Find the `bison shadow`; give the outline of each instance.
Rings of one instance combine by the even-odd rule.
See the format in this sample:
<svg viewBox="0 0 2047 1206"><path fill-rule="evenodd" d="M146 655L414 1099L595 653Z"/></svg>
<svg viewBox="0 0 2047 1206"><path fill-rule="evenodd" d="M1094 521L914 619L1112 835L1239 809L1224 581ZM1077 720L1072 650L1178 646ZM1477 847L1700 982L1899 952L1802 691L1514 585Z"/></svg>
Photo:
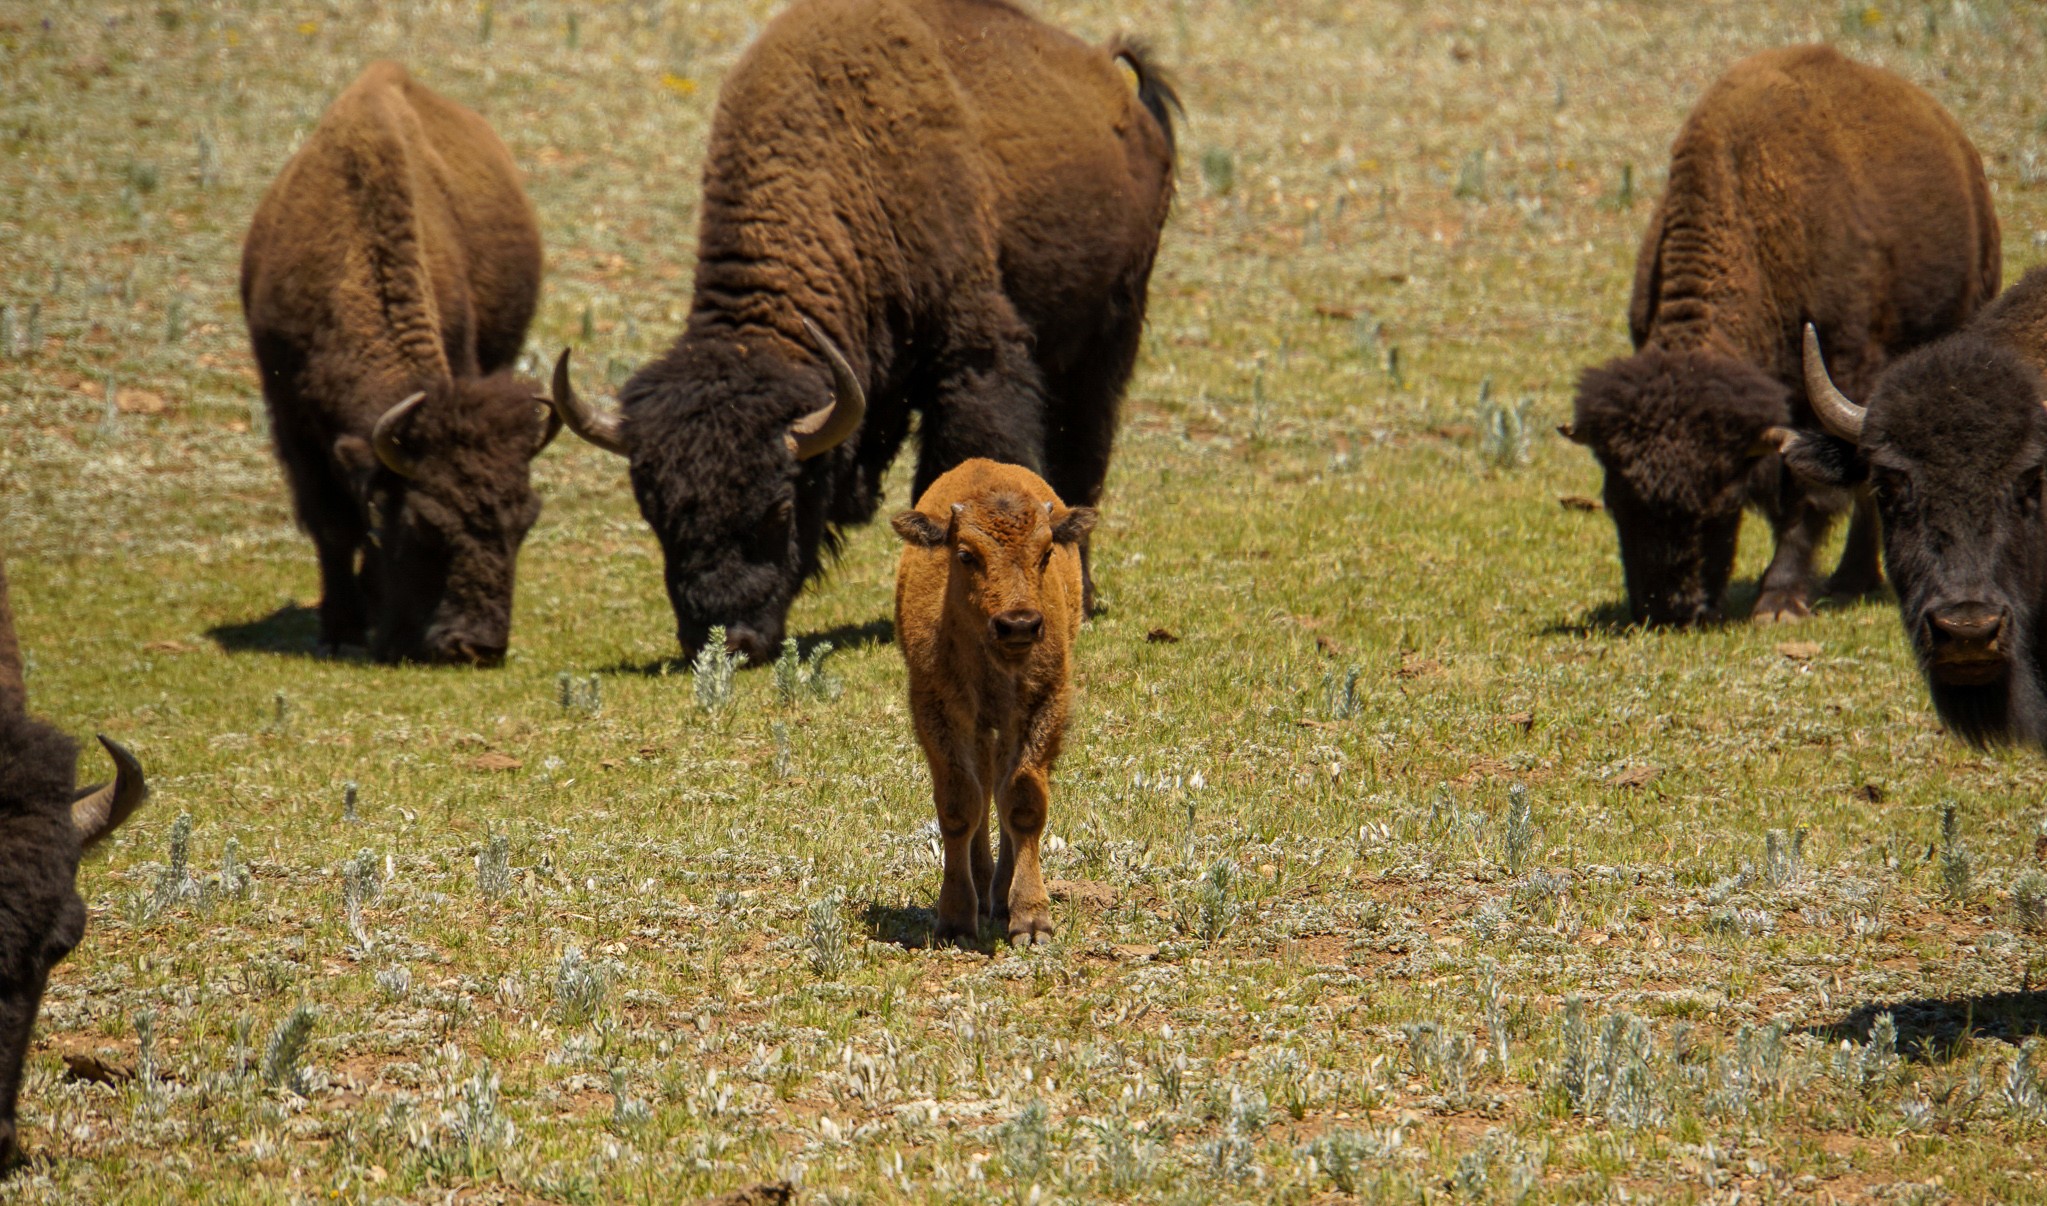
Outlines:
<svg viewBox="0 0 2047 1206"><path fill-rule="evenodd" d="M1539 635L1553 637L1630 636L1646 631L1646 626L1633 620L1626 596L1591 607L1574 620L1555 620L1540 629ZM1760 592L1756 582L1730 584L1726 593L1725 618L1707 627L1741 626L1746 624ZM1815 610L1836 611L1864 605L1892 606L1896 598L1887 585L1871 593L1823 595L1815 603Z"/></svg>
<svg viewBox="0 0 2047 1206"><path fill-rule="evenodd" d="M2047 991L2028 989L1969 997L1914 999L1888 1003L1872 1002L1859 1005L1837 1022L1809 1027L1806 1032L1831 1043L1843 1041L1867 1044L1877 1019L1888 1011L1896 1028L1899 1054L1922 1063L1950 1059L1970 1039L1989 1039L2017 1046L2031 1036L2047 1034Z"/></svg>
<svg viewBox="0 0 2047 1206"><path fill-rule="evenodd" d="M290 655L314 658L323 656L319 644L320 629L317 609L287 602L268 616L244 622L220 624L208 629L206 635L225 652L255 652Z"/></svg>
<svg viewBox="0 0 2047 1206"><path fill-rule="evenodd" d="M845 624L819 632L802 635L797 638L799 656L808 659L821 644L829 642L834 652L894 643L894 624L889 618L879 618L862 624ZM598 673L614 675L650 677L685 676L693 671L691 660L677 656L665 656L642 662L622 661L598 668ZM739 668L745 670L759 669L771 663L748 663Z"/></svg>
<svg viewBox="0 0 2047 1206"><path fill-rule="evenodd" d="M871 940L897 946L906 950L920 951L932 949L939 945L934 939L937 917L935 909L913 905L906 902L893 904L871 899L862 909L862 924L866 934ZM999 927L990 927L984 918L978 941L964 948L983 954L993 954L1001 940Z"/></svg>

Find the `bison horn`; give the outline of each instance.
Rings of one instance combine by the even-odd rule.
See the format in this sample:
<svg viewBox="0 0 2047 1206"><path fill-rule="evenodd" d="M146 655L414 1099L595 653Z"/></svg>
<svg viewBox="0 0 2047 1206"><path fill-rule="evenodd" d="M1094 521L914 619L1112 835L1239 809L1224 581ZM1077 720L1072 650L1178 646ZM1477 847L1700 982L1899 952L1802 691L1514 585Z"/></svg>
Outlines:
<svg viewBox="0 0 2047 1206"><path fill-rule="evenodd" d="M425 392L416 392L386 411L378 420L373 429L371 442L378 459L393 472L407 478L416 477L419 466L417 460L402 448L397 439L397 430L410 414L425 398Z"/></svg>
<svg viewBox="0 0 2047 1206"><path fill-rule="evenodd" d="M78 799L71 804L73 825L84 847L90 848L127 820L150 792L140 763L131 752L119 743L102 735L97 738L116 765L115 781Z"/></svg>
<svg viewBox="0 0 2047 1206"><path fill-rule="evenodd" d="M1866 417L1866 409L1852 402L1834 386L1827 371L1817 334L1812 324L1807 323L1804 332L1803 368L1808 400L1824 427L1830 434L1854 444L1860 443Z"/></svg>
<svg viewBox="0 0 2047 1206"><path fill-rule="evenodd" d="M811 459L841 444L860 427L866 407L865 394L849 363L835 343L807 316L800 320L808 335L827 360L833 375L833 403L799 419L791 425L785 439L790 450L798 460Z"/></svg>
<svg viewBox="0 0 2047 1206"><path fill-rule="evenodd" d="M565 348L558 358L553 374L551 404L556 417L582 439L607 451L623 456L631 455L621 433L619 418L615 415L597 413L585 407L573 388L569 370L570 350Z"/></svg>

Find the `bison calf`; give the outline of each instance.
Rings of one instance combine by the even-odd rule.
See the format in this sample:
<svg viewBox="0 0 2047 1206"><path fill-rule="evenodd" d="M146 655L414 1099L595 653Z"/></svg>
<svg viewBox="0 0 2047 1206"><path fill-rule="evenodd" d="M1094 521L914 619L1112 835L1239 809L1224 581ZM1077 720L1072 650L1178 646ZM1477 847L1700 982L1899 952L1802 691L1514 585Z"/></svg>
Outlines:
<svg viewBox="0 0 2047 1206"><path fill-rule="evenodd" d="M529 483L529 463L559 427L541 420L536 385L506 371L520 350L537 301L542 249L535 216L508 152L480 116L420 86L396 63L374 63L333 103L261 201L244 246L240 291L276 443L300 523L316 543L322 580L321 644L366 644L378 659L495 664L508 647L516 554L540 509Z"/></svg>
<svg viewBox="0 0 2047 1206"><path fill-rule="evenodd" d="M1070 659L1084 608L1079 545L1097 520L1092 507L1066 507L1046 482L1026 468L975 458L944 473L922 494L916 509L896 514L892 525L905 542L897 577L896 632L907 666L913 718L933 777L934 800L944 843L944 875L939 899L937 937L975 939L980 915L1006 920L1010 941L1028 945L1048 940L1054 929L1039 865L1039 841L1049 811L1049 774L1060 747L1071 704ZM988 825L991 795L1001 827L999 858L990 861Z"/></svg>
<svg viewBox="0 0 2047 1206"><path fill-rule="evenodd" d="M87 914L74 882L82 853L127 819L148 793L140 766L127 750L103 737L101 743L115 762L118 777L112 785L80 791L73 788L78 748L66 734L26 715L21 662L12 625L4 568L0 568L0 1166L12 1161L16 1153L16 1105L31 1034L50 972L82 939Z"/></svg>
<svg viewBox="0 0 2047 1206"><path fill-rule="evenodd" d="M1636 353L1584 373L1567 436L1591 448L1604 470L1606 507L1616 526L1631 612L1637 622L1686 624L1718 618L1745 504L1766 514L1777 542L1753 612L1757 621L1794 620L1811 610L1814 554L1848 495L1808 491L1783 468L1766 433L1775 426L1812 420L1800 389L1800 328L1814 322L1851 387L1864 387L1889 358L1955 329L1997 292L2000 268L1999 233L1978 154L1952 118L1925 92L1888 72L1854 63L1827 47L1798 47L1760 53L1735 65L1699 100L1672 147L1669 179L1638 256L1628 322ZM1881 584L1873 515L1859 504L1830 591L1861 594Z"/></svg>

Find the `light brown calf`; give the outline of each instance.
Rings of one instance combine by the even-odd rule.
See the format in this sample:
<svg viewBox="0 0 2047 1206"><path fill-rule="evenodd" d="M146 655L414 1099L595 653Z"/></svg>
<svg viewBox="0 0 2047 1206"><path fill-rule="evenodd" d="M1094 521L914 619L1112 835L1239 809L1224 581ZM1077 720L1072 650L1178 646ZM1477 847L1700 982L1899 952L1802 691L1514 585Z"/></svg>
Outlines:
<svg viewBox="0 0 2047 1206"><path fill-rule="evenodd" d="M934 802L944 842L944 874L938 905L937 938L977 939L980 915L1004 919L1011 942L1027 945L1048 941L1054 930L1039 863L1039 841L1049 812L1049 774L1060 748L1071 702L1070 653L1084 612L1079 543L1097 521L1092 507L1065 507L1044 480L1023 467L972 458L937 478L912 510L895 515L892 525L905 542L897 579L896 634L908 667L911 710L933 777ZM991 797L1001 826L1000 855L991 865L988 825Z"/></svg>

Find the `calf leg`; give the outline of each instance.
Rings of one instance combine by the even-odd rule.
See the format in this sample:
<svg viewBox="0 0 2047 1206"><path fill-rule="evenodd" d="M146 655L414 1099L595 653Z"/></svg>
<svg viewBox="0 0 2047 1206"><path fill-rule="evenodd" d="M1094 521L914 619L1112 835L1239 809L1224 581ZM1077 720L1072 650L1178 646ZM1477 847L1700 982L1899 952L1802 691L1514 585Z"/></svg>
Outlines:
<svg viewBox="0 0 2047 1206"><path fill-rule="evenodd" d="M944 759L931 760L937 818L944 847L944 869L938 903L935 937L940 941L960 939L970 943L978 940L981 893L977 891L976 870L981 870L980 884L993 881L987 870L987 798L974 778Z"/></svg>
<svg viewBox="0 0 2047 1206"><path fill-rule="evenodd" d="M1847 596L1869 594L1881 588L1883 580L1880 557L1880 523L1873 500L1866 489L1857 492L1845 546L1839 564L1825 587L1830 595Z"/></svg>
<svg viewBox="0 0 2047 1206"><path fill-rule="evenodd" d="M1002 854L995 871L995 889L1007 906L1007 933L1011 943L1025 946L1048 942L1054 933L1048 893L1043 882L1040 863L1040 839L1049 811L1049 785L1045 768L1027 765L1020 767L998 795L997 803L1002 831Z"/></svg>
<svg viewBox="0 0 2047 1206"><path fill-rule="evenodd" d="M1761 581L1759 596L1752 614L1753 623L1762 624L1794 622L1810 615L1814 584L1814 560L1817 547L1824 537L1833 517L1808 500L1801 500L1792 510L1789 521L1776 527L1776 552Z"/></svg>

